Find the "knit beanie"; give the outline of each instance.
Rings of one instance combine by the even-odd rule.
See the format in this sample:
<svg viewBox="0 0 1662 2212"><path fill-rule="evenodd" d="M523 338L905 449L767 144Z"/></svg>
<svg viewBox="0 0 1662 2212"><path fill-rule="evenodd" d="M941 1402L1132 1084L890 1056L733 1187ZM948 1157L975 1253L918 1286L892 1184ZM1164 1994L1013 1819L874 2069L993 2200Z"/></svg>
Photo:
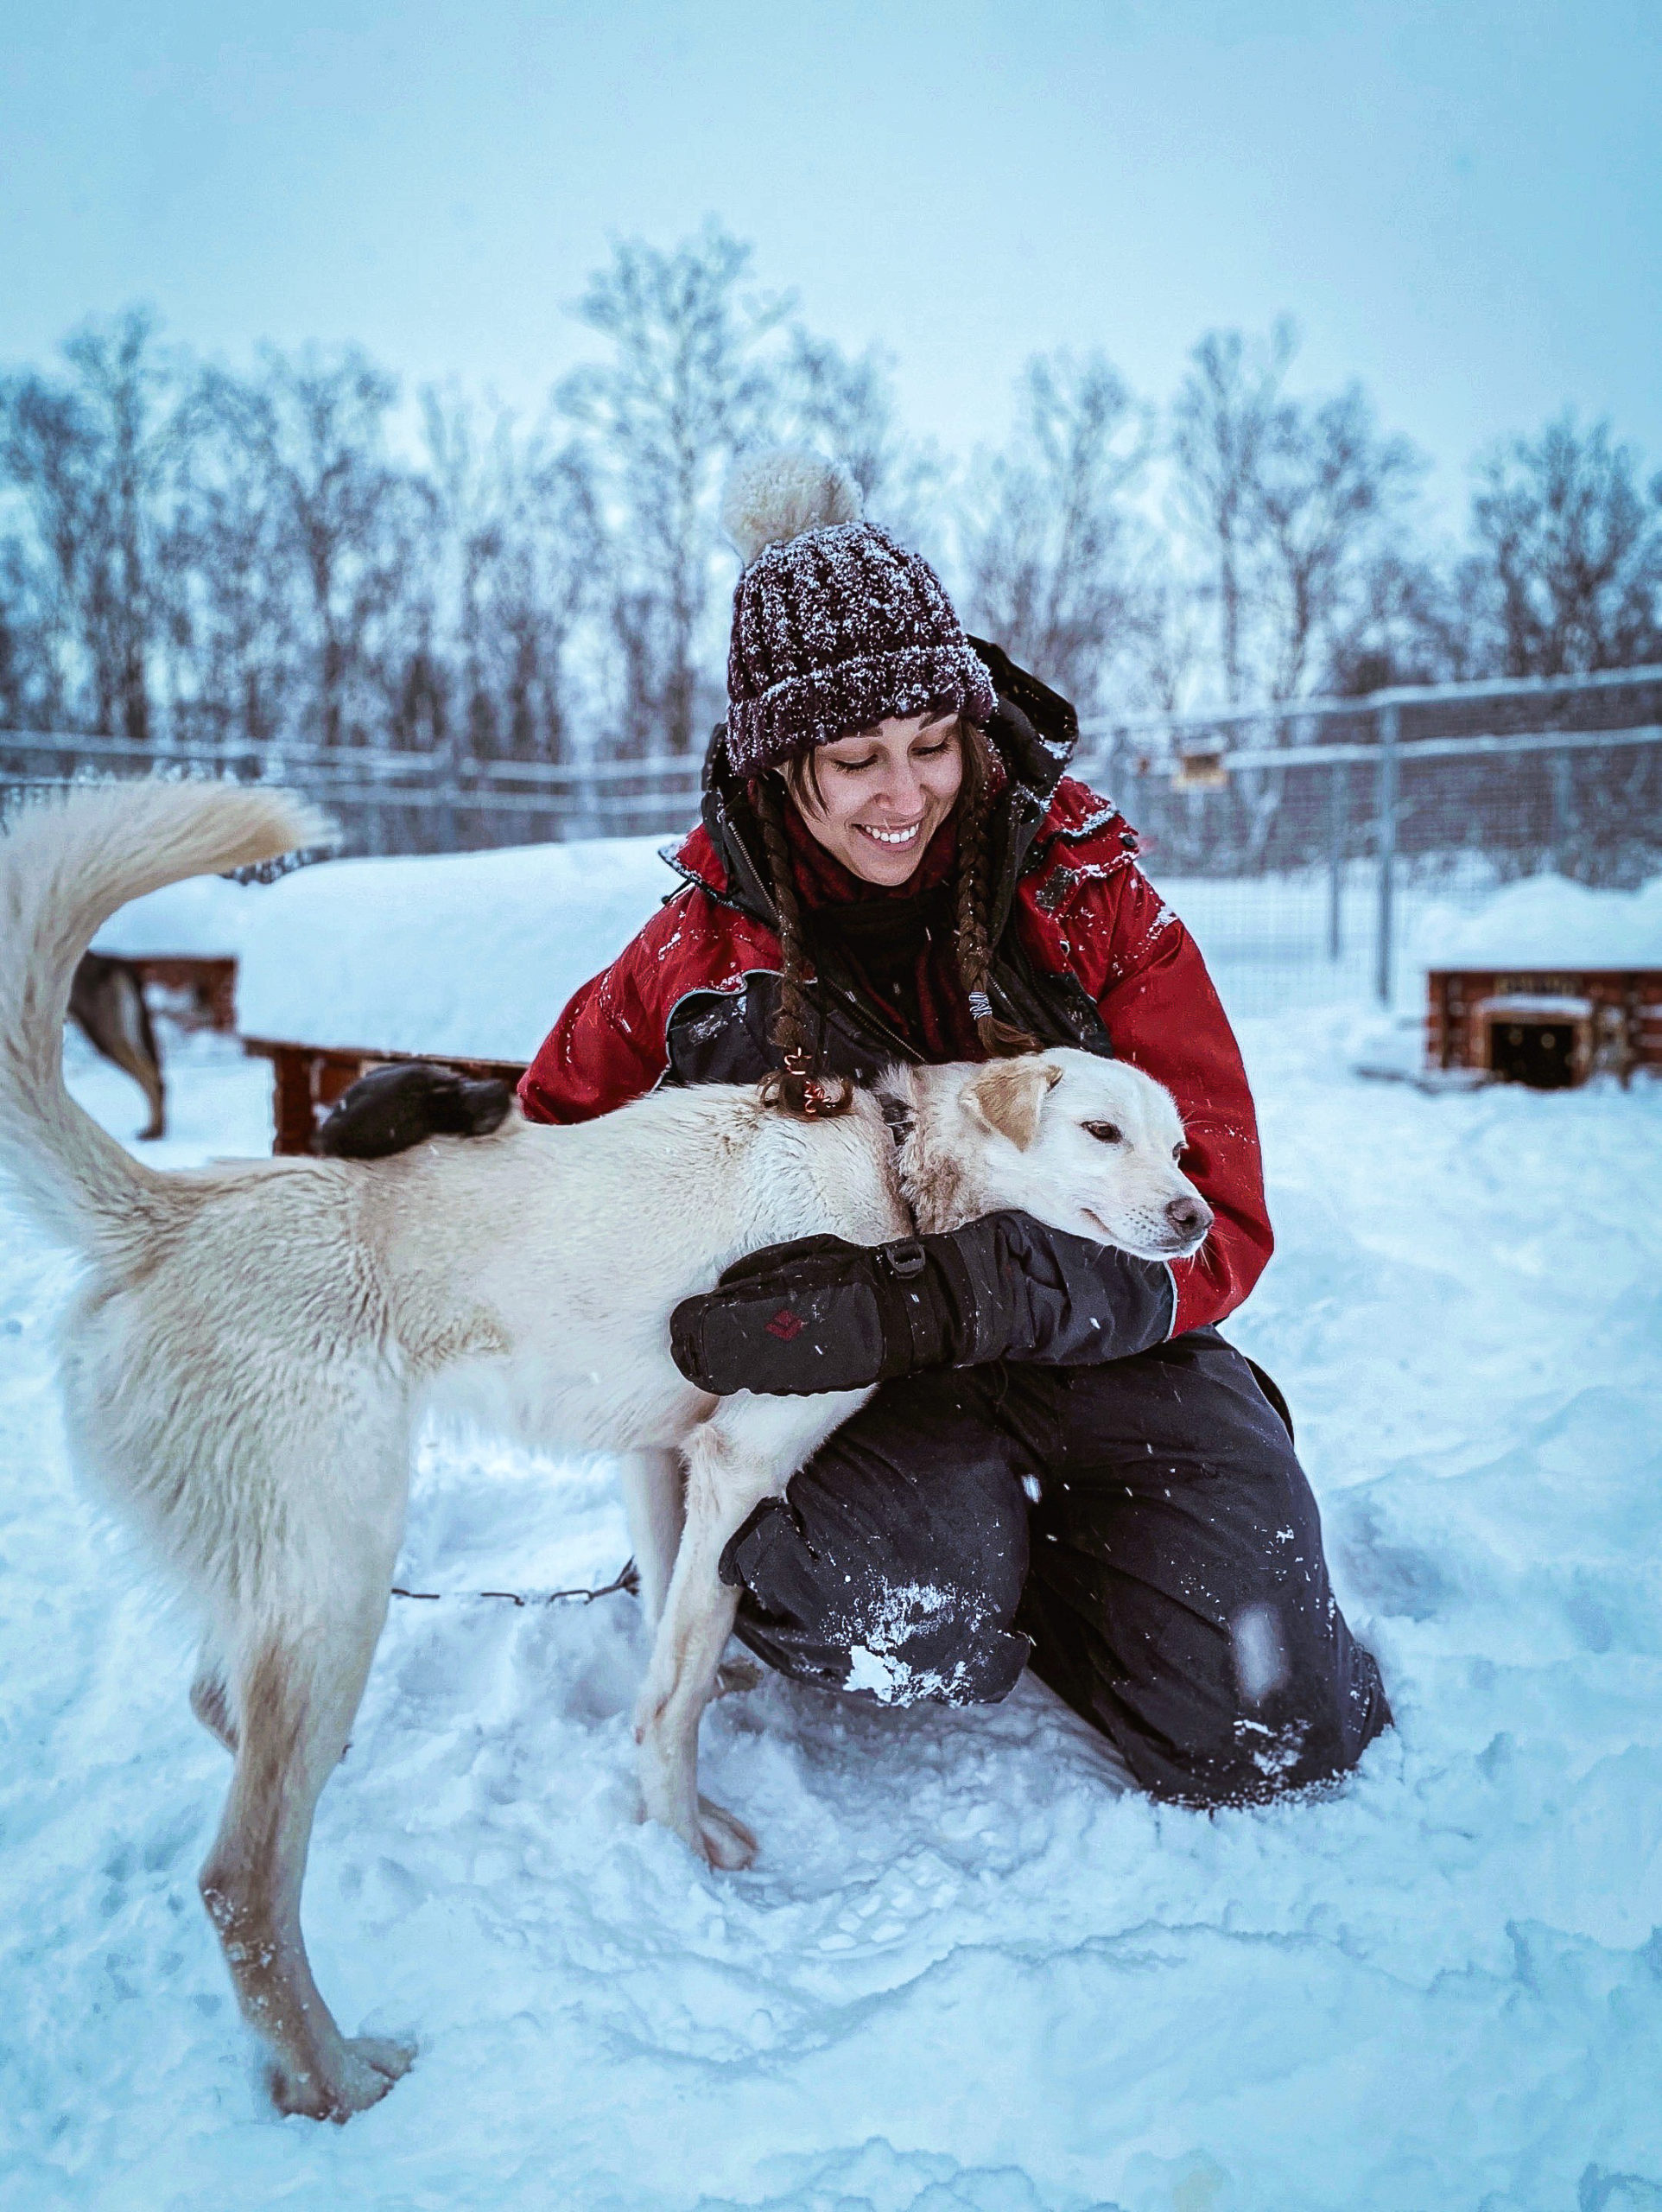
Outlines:
<svg viewBox="0 0 1662 2212"><path fill-rule="evenodd" d="M891 717L954 710L984 726L995 710L995 695L989 672L971 648L934 568L879 525L860 519L860 491L846 469L799 449L777 449L754 456L736 466L723 496L722 520L745 564L734 594L725 745L733 769L745 776Z"/></svg>

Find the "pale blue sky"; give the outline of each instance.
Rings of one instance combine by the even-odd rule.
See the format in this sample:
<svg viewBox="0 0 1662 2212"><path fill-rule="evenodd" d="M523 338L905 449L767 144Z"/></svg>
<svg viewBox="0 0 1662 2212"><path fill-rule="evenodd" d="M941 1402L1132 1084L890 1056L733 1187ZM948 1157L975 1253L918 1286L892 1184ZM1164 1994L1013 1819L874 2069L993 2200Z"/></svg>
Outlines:
<svg viewBox="0 0 1662 2212"><path fill-rule="evenodd" d="M1256 0L1256 4L1095 0L822 5L653 0L587 9L517 0L0 0L0 360L42 356L83 314L150 300L178 337L235 358L254 340L357 339L409 379L450 375L530 401L586 342L564 310L616 235L671 241L714 213L756 245L761 281L798 289L808 321L853 346L876 337L895 352L908 421L961 450L1003 429L1013 374L1031 350L1101 344L1140 390L1164 397L1202 328L1294 313L1306 336L1299 379L1313 386L1361 374L1388 421L1423 443L1456 494L1470 451L1498 430L1534 427L1565 401L1608 414L1662 466L1662 7L1659 0Z"/></svg>

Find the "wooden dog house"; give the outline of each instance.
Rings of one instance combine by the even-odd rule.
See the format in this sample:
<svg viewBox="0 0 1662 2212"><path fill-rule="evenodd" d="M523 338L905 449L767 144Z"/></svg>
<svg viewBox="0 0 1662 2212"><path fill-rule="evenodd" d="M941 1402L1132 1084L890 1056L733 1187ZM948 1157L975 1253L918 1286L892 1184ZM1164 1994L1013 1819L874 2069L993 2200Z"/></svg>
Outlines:
<svg viewBox="0 0 1662 2212"><path fill-rule="evenodd" d="M166 995L165 1010L185 1028L233 1033L236 1027L236 986L238 963L235 957L171 954L123 956L138 974L142 985Z"/></svg>
<svg viewBox="0 0 1662 2212"><path fill-rule="evenodd" d="M1662 969L1638 967L1560 969L1434 969L1428 973L1427 1065L1432 1071L1460 1070L1545 1089L1574 1086L1595 1072L1612 1072L1626 1082L1636 1067L1662 1068Z"/></svg>

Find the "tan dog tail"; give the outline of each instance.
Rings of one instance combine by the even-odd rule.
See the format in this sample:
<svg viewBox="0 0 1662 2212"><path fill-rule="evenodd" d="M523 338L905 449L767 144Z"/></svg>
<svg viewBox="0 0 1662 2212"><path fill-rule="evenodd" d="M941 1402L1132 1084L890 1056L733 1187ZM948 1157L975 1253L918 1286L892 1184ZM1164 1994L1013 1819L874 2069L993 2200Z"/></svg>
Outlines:
<svg viewBox="0 0 1662 2212"><path fill-rule="evenodd" d="M26 800L11 811L0 840L0 1171L30 1217L48 1234L79 1250L110 1255L149 1240L173 1179L141 1165L68 1097L62 1079L62 1029L74 970L98 927L124 903L177 880L259 862L329 838L327 820L291 793L229 784L155 781L82 785Z"/></svg>

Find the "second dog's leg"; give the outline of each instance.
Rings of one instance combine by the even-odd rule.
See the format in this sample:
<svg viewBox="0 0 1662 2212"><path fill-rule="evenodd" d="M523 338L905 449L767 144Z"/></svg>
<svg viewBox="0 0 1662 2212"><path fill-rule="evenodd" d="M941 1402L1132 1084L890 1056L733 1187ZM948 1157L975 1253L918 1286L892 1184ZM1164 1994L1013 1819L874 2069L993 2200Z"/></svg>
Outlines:
<svg viewBox="0 0 1662 2212"><path fill-rule="evenodd" d="M681 1539L683 1519L683 1480L680 1453L671 1451L641 1451L623 1455L621 1472L631 1542L639 1575L641 1603L649 1625L656 1629L662 1617Z"/></svg>
<svg viewBox="0 0 1662 2212"><path fill-rule="evenodd" d="M110 999L114 1022L110 1033L93 1038L100 1049L138 1084L149 1106L149 1123L140 1134L140 1141L155 1140L165 1135L165 1096L163 1079L151 1023L137 976L127 969L117 969L111 981Z"/></svg>

